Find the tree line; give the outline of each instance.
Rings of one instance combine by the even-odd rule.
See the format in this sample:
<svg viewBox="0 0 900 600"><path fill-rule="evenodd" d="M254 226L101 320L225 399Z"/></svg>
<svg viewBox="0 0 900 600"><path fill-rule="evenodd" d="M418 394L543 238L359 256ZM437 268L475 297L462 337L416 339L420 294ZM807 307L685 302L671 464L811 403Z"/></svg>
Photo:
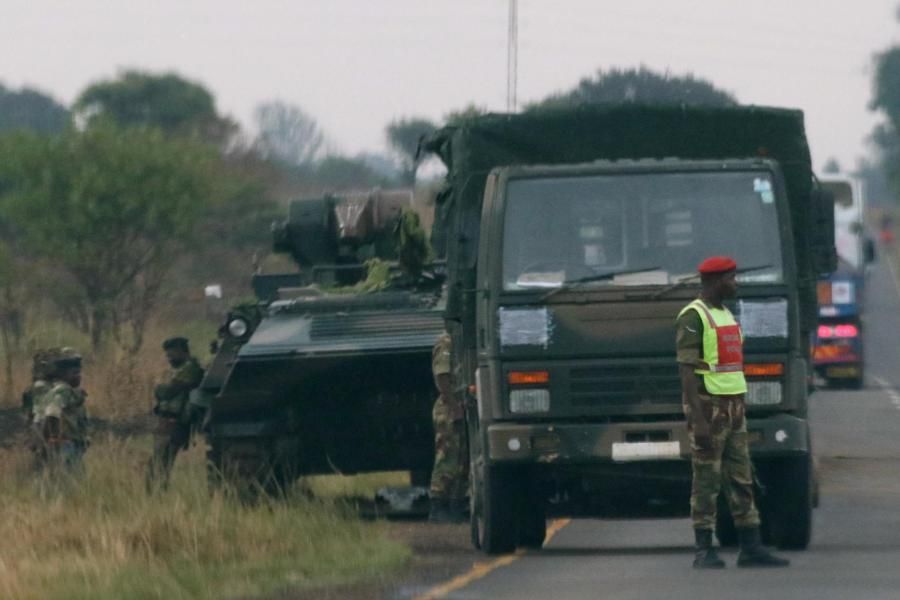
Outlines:
<svg viewBox="0 0 900 600"><path fill-rule="evenodd" d="M413 115L397 117L384 127L388 152L347 156L336 152L317 120L299 106L275 99L260 103L254 113L254 131L249 133L218 109L213 94L205 87L178 74L129 70L87 86L69 107L36 90L0 88L0 344L7 355L27 344L25 327L35 306L45 306L89 336L95 350L112 341L133 354L142 347L147 324L164 304L175 311L188 295L210 281L224 281L233 288L245 289L252 268L269 249L269 224L280 217L287 199L348 188L411 186L415 179L419 139L443 124L461 123L485 109L471 104L435 120ZM660 73L643 68L599 70L573 87L525 107L527 112L586 103L622 102L724 106L738 104L734 95L701 78ZM900 149L895 133L900 125L900 49L880 57L879 83L884 70L899 81L878 89L872 106L891 116L884 128L883 156Z"/></svg>

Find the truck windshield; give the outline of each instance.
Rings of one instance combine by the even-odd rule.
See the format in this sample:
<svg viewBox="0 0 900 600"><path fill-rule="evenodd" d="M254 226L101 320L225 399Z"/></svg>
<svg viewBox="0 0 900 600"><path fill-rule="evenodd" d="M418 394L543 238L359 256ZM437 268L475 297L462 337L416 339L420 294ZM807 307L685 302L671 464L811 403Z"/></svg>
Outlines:
<svg viewBox="0 0 900 600"><path fill-rule="evenodd" d="M763 171L731 172L643 173L572 177L515 179L508 183L505 208L503 251L503 289L516 290L557 287L576 280L597 279L586 286L667 285L694 273L697 265L710 255L732 255L741 267L762 267L738 276L738 281L768 283L782 281L781 247L774 185L770 176Z"/></svg>

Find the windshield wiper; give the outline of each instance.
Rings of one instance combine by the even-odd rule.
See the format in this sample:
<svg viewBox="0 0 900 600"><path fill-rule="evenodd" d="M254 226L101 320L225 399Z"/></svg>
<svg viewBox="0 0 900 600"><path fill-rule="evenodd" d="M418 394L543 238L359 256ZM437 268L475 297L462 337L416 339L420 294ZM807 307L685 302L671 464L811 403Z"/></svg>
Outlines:
<svg viewBox="0 0 900 600"><path fill-rule="evenodd" d="M700 278L700 273L696 273L682 278L650 296L651 299L656 300L670 292L682 287L690 282ZM765 264L756 266L736 269L736 274L743 274L749 272L771 268L772 264Z"/></svg>
<svg viewBox="0 0 900 600"><path fill-rule="evenodd" d="M572 280L566 281L561 286L550 291L540 298L539 301L543 302L558 293L569 290L574 286L581 284L612 279L618 276L629 275L645 272L659 271L661 267L647 267L643 268L621 271L614 271L589 275Z"/></svg>

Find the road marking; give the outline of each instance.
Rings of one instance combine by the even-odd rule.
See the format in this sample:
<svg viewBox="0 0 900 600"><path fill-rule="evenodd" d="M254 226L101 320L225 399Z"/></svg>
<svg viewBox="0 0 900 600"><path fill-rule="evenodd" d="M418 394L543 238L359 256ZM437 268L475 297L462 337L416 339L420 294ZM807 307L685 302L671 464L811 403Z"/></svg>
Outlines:
<svg viewBox="0 0 900 600"><path fill-rule="evenodd" d="M900 392L886 380L878 376L872 376L873 380L877 383L884 393L886 393L896 408L900 409Z"/></svg>
<svg viewBox="0 0 900 600"><path fill-rule="evenodd" d="M882 252L885 257L887 261L898 296L900 298L900 278L898 278L898 273L896 268L895 263L891 255L892 248L887 248Z"/></svg>
<svg viewBox="0 0 900 600"><path fill-rule="evenodd" d="M512 563L528 553L523 549L519 549L515 553L497 558L488 562L478 562L467 572L433 588L424 594L417 596L415 600L437 600L445 597L449 594L466 586L486 576L496 570ZM544 544L548 543L561 529L570 523L571 519L565 518L552 520L548 527Z"/></svg>

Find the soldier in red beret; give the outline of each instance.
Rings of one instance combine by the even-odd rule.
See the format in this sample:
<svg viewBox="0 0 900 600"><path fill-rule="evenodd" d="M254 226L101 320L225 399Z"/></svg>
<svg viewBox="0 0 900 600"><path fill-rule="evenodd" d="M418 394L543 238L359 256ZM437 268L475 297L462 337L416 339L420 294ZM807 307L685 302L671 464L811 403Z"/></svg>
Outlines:
<svg viewBox="0 0 900 600"><path fill-rule="evenodd" d="M747 389L743 371L743 336L739 325L723 301L737 295L736 262L726 255L706 258L698 267L702 285L701 295L682 309L677 318L676 348L683 394L683 404L692 451L692 473L691 511L696 543L695 568L722 568L726 565L718 556L712 545L712 535L716 522L718 496L723 490L740 539L739 567L786 567L790 561L772 555L762 545L759 532L760 519L754 500L752 466L750 461L746 425L744 395Z"/></svg>

